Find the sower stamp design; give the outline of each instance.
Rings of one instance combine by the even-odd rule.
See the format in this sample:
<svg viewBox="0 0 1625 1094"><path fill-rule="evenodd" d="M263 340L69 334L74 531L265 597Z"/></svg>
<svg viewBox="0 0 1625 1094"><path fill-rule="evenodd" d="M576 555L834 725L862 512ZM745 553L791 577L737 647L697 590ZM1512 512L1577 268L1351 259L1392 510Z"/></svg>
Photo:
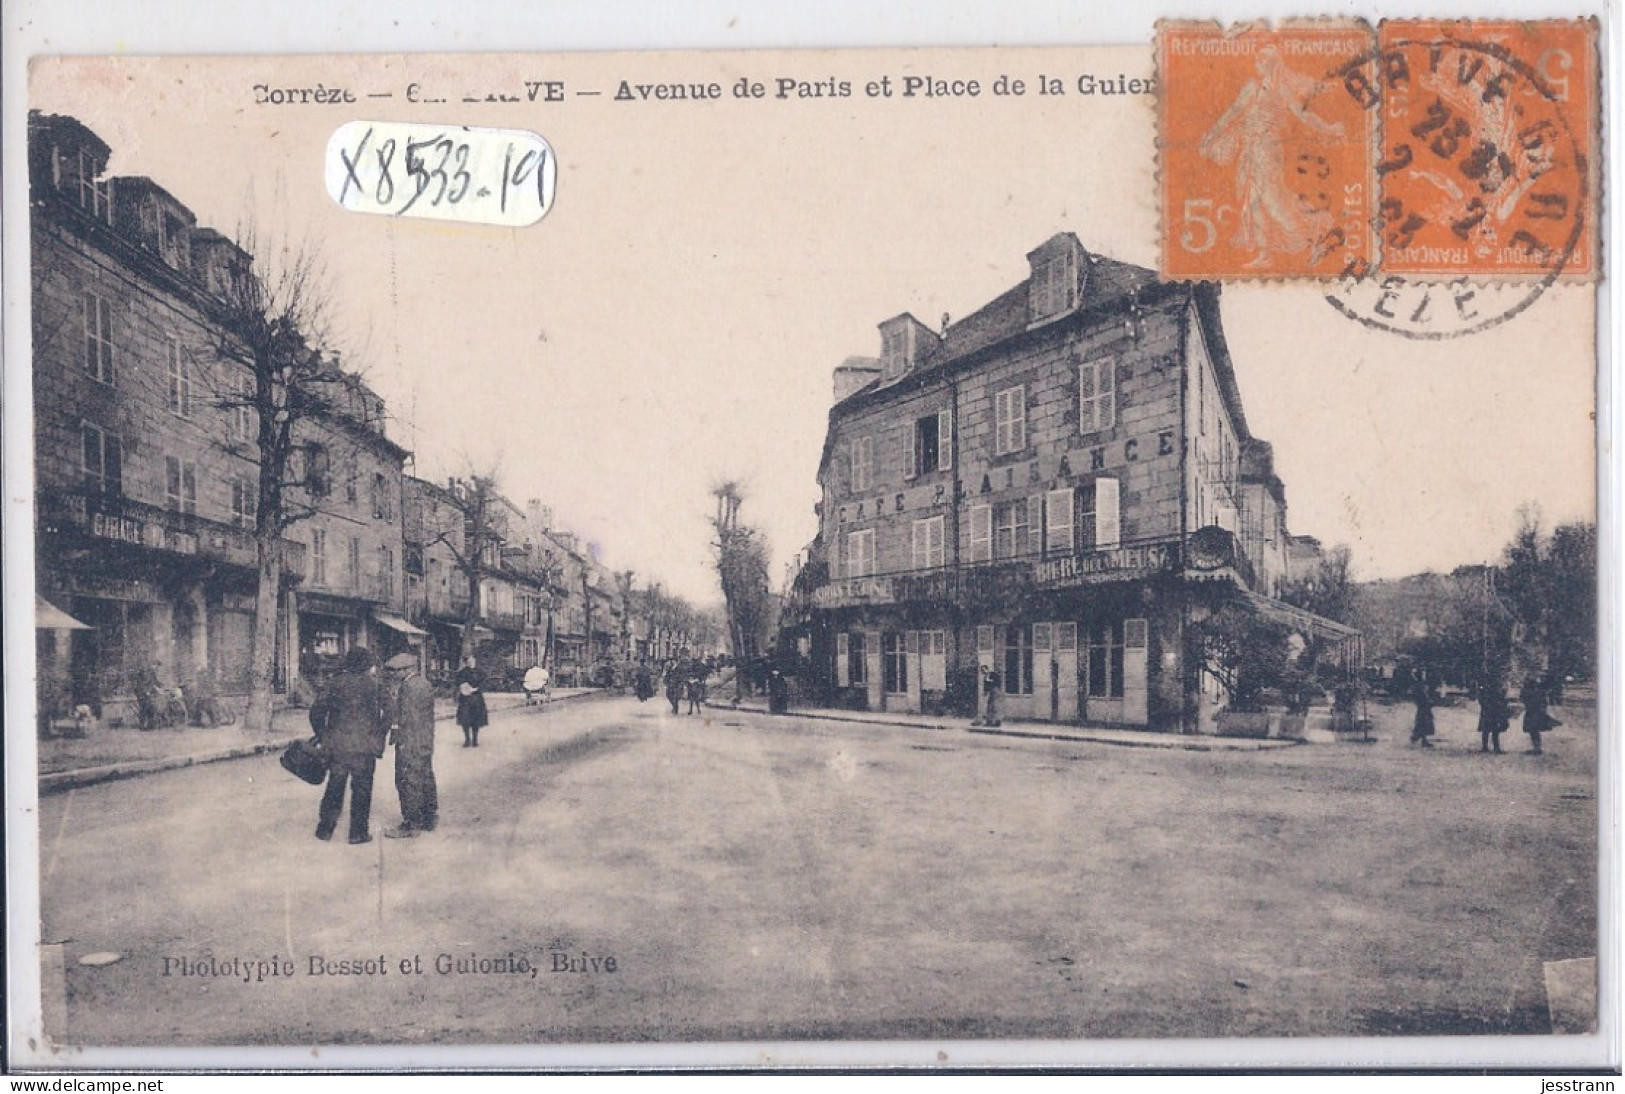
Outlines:
<svg viewBox="0 0 1625 1094"><path fill-rule="evenodd" d="M1335 72L1341 61L1370 52L1370 28L1350 23L1248 27L1226 32L1214 23L1174 24L1159 27L1160 125L1163 274L1176 278L1335 278L1348 269L1370 266L1376 259L1371 156L1377 117L1344 91Z"/></svg>
<svg viewBox="0 0 1625 1094"><path fill-rule="evenodd" d="M1594 25L1584 22L1496 23L1387 22L1381 25L1375 84L1361 88L1352 68L1350 89L1382 114L1383 143L1378 168L1385 239L1381 268L1391 274L1536 279L1553 272L1585 279L1596 272L1591 210L1595 110Z"/></svg>

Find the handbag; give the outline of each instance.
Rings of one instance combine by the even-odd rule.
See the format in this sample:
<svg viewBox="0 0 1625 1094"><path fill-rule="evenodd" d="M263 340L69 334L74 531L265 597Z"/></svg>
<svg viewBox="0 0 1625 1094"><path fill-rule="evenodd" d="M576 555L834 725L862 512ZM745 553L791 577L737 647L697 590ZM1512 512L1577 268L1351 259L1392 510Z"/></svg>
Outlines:
<svg viewBox="0 0 1625 1094"><path fill-rule="evenodd" d="M316 738L293 740L281 754L280 761L282 767L306 783L318 786L325 781L329 766L329 757Z"/></svg>

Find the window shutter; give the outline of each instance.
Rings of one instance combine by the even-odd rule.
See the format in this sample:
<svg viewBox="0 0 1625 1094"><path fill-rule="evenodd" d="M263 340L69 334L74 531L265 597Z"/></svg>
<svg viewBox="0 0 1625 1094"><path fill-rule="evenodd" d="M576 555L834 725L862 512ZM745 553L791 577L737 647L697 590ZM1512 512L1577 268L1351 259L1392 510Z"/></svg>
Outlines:
<svg viewBox="0 0 1625 1094"><path fill-rule="evenodd" d="M1028 497L1028 533L1025 553L1041 556L1043 548L1043 508L1044 498L1041 494Z"/></svg>
<svg viewBox="0 0 1625 1094"><path fill-rule="evenodd" d="M1120 545L1119 480L1102 478L1096 480L1096 519L1097 525L1096 546L1101 549L1112 549Z"/></svg>
<svg viewBox="0 0 1625 1094"><path fill-rule="evenodd" d="M1079 432L1085 434L1093 432L1098 428L1096 420L1097 408L1096 398L1098 391L1096 379L1099 366L1094 362L1085 362L1079 365Z"/></svg>
<svg viewBox="0 0 1625 1094"><path fill-rule="evenodd" d="M920 442L918 421L910 421L904 425L908 432L908 454L905 467L904 479L914 479L919 471Z"/></svg>
<svg viewBox="0 0 1625 1094"><path fill-rule="evenodd" d="M837 635L836 666L837 682L840 687L850 687L850 673L849 658L850 652L849 637L847 633L842 632Z"/></svg>
<svg viewBox="0 0 1625 1094"><path fill-rule="evenodd" d="M1026 447L1025 426L1025 385L1016 387L1011 394L1011 409L1012 413L1011 436L1012 445L1010 451L1020 451Z"/></svg>
<svg viewBox="0 0 1625 1094"><path fill-rule="evenodd" d="M1074 493L1071 488L1049 491L1046 497L1046 552L1069 554L1074 551Z"/></svg>
<svg viewBox="0 0 1625 1094"><path fill-rule="evenodd" d="M1097 363L1097 380L1099 393L1098 408L1098 428L1102 430L1113 428L1115 424L1115 362L1109 359Z"/></svg>
<svg viewBox="0 0 1625 1094"><path fill-rule="evenodd" d="M915 520L912 524L912 569L923 569L928 565L929 549L929 531L928 522L924 520Z"/></svg>
<svg viewBox="0 0 1625 1094"><path fill-rule="evenodd" d="M945 565L946 560L945 551L945 517L939 516L932 519L929 523L930 539L928 565L939 567Z"/></svg>
<svg viewBox="0 0 1625 1094"><path fill-rule="evenodd" d="M118 436L103 432L104 490L109 495L122 496L122 441Z"/></svg>
<svg viewBox="0 0 1625 1094"><path fill-rule="evenodd" d="M992 506L980 505L971 507L970 516L970 561L975 562L990 561L992 552Z"/></svg>
<svg viewBox="0 0 1625 1094"><path fill-rule="evenodd" d="M938 431L938 465L940 469L947 469L953 467L953 419L951 411L946 410L938 413L937 417Z"/></svg>

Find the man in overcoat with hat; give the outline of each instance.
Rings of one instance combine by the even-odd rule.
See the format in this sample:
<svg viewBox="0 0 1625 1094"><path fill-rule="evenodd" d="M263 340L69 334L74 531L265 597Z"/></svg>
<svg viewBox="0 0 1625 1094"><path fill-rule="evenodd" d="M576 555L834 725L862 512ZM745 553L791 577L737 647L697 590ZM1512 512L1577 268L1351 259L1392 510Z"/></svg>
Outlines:
<svg viewBox="0 0 1625 1094"><path fill-rule="evenodd" d="M421 671L417 657L403 651L390 658L385 665L396 685L391 738L395 747L395 781L403 820L398 827L386 830L385 835L391 838L412 838L436 828L438 817L437 787L432 765L435 727L434 699L431 685Z"/></svg>
<svg viewBox="0 0 1625 1094"><path fill-rule="evenodd" d="M316 838L326 840L332 837L343 805L346 783L351 787L349 842L355 844L371 842L369 824L375 763L385 752L387 724L375 657L367 648L354 647L346 655L341 673L334 677L309 711L310 724L330 759L327 783L320 807Z"/></svg>

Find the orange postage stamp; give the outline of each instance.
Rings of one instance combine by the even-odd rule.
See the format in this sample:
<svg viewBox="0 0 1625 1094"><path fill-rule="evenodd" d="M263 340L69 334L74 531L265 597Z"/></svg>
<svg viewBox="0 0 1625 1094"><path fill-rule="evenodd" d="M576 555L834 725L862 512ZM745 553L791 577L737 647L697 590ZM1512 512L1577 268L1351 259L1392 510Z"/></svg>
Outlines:
<svg viewBox="0 0 1625 1094"><path fill-rule="evenodd" d="M1257 24L1226 30L1214 23L1166 23L1158 29L1163 274L1173 278L1336 278L1348 268L1365 269L1377 260L1372 155L1378 117L1345 89L1338 71L1351 60L1370 56L1371 29L1361 23L1319 22L1275 27Z"/></svg>
<svg viewBox="0 0 1625 1094"><path fill-rule="evenodd" d="M1363 278L1375 273L1425 279L1469 278L1502 281L1590 278L1596 276L1597 104L1596 24L1589 21L1389 21L1374 30L1365 24L1329 21L1271 26L1252 24L1227 30L1212 23L1169 23L1159 27L1161 272L1172 278Z"/></svg>
<svg viewBox="0 0 1625 1094"><path fill-rule="evenodd" d="M1382 138L1378 170L1383 226L1382 271L1405 276L1516 279L1562 275L1586 280L1597 272L1595 204L1597 100L1595 25L1587 21L1501 22L1387 21L1379 29L1378 62L1370 67L1369 101L1380 103Z"/></svg>

